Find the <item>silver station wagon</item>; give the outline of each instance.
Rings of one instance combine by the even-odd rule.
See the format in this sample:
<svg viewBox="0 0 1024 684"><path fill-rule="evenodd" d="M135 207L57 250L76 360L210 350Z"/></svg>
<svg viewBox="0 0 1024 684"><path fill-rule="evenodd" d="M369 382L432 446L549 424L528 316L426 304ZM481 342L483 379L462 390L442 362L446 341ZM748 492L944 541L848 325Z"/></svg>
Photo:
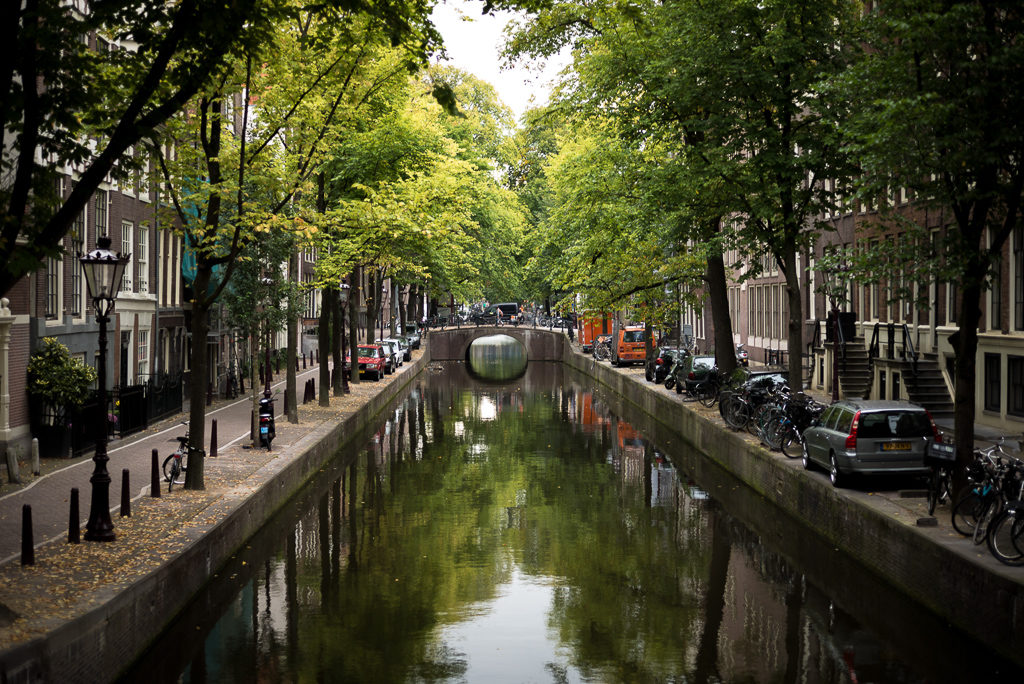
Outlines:
<svg viewBox="0 0 1024 684"><path fill-rule="evenodd" d="M803 467L810 470L815 464L829 470L832 485L842 487L848 475L889 473L922 474L929 472L923 461L928 444L941 438L929 413L919 405L904 401L866 400L853 399L835 402L827 408L818 422L803 433Z"/></svg>

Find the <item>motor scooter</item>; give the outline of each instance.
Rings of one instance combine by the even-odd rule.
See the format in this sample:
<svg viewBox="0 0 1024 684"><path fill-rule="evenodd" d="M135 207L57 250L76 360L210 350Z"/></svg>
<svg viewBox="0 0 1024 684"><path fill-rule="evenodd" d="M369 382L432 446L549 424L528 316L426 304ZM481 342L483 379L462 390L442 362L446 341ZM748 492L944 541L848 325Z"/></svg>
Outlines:
<svg viewBox="0 0 1024 684"><path fill-rule="evenodd" d="M738 343L736 346L736 358L738 364L744 367L749 367L749 353L745 348L743 343Z"/></svg>
<svg viewBox="0 0 1024 684"><path fill-rule="evenodd" d="M260 444L266 447L269 452L272 441L276 435L275 427L274 408L274 401L270 391L265 389L263 397L259 401L258 417L259 439Z"/></svg>

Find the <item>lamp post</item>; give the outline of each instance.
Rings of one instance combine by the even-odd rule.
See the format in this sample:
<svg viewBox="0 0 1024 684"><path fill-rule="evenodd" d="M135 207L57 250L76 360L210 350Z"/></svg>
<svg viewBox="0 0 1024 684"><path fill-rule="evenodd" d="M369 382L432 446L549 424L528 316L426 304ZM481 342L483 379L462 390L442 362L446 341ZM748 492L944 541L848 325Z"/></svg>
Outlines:
<svg viewBox="0 0 1024 684"><path fill-rule="evenodd" d="M840 263L833 269L826 269L824 273L826 293L829 301L833 327L832 390L831 399L834 403L839 400L839 367L838 358L841 333L839 318L840 311L837 298L838 289L842 284L839 274L844 274L850 269L846 263Z"/></svg>
<svg viewBox="0 0 1024 684"><path fill-rule="evenodd" d="M340 320L338 324L340 331L342 368L338 371L341 373L341 387L343 393L350 393L349 384L344 372L344 360L346 357L346 344L347 340L345 320L345 316L351 288L348 283L343 280L339 286L339 300L341 312Z"/></svg>
<svg viewBox="0 0 1024 684"><path fill-rule="evenodd" d="M100 419L97 423L98 432L93 460L95 465L91 479L91 502L85 537L89 541L114 541L116 537L110 516L109 489L111 479L107 469L107 432L108 428L106 378L107 337L106 326L112 312L125 268L131 257L110 251L111 239L107 236L99 236L93 251L79 257L87 284L87 288L95 309L99 330L97 370L99 391L98 396Z"/></svg>

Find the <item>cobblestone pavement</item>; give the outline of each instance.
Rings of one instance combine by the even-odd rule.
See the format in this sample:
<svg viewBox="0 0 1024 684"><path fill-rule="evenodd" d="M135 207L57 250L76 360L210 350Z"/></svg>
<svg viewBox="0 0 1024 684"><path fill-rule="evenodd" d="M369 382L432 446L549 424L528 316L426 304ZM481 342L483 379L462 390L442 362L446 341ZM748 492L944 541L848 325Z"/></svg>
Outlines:
<svg viewBox="0 0 1024 684"><path fill-rule="evenodd" d="M174 450L176 436L185 433L186 413L161 422L139 434L109 443L110 500L115 542L67 544L71 488L79 489L81 524L83 528L89 513L93 464L91 457L47 462L37 478L27 468L22 470L24 483L0 496L0 650L47 632L57 625L87 612L126 584L149 573L184 547L198 528L207 526L221 513L217 504L223 493L246 487L248 477L274 458L288 458L290 447L318 425L339 422L373 398L383 387L411 368L408 364L377 382L371 380L349 385L352 391L343 397L331 397L330 407L320 407L316 401L299 406L299 424L290 424L281 413L276 417L276 437L271 451L249 448L252 398L216 402L207 410L206 449L209 454L212 421L217 419L218 441L217 456L205 459L205 491L187 491L177 486L169 494L162 478L160 498L151 497L151 452L156 449L161 459ZM31 505L35 565L21 565L23 505ZM130 471L131 517L120 517L122 469ZM308 378L315 378L319 391L319 366L299 371L297 385L301 390ZM284 391L284 373L276 377L272 387ZM276 409L284 408L279 394Z"/></svg>

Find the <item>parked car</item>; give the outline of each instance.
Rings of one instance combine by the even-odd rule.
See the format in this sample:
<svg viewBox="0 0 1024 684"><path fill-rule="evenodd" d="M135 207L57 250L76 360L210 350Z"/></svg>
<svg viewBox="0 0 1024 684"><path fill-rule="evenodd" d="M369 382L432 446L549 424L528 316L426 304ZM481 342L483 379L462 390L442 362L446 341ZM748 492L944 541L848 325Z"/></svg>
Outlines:
<svg viewBox="0 0 1024 684"><path fill-rule="evenodd" d="M360 375L372 376L374 380L379 380L385 373L385 368L386 362L384 349L379 345L370 345L360 344L358 347L358 367ZM346 358L346 369L350 374L351 364L351 355Z"/></svg>
<svg viewBox="0 0 1024 684"><path fill-rule="evenodd" d="M656 348L655 357L646 364L645 375L646 379L657 384L662 384L665 380L674 364L680 358L684 357L688 352L672 347L663 347Z"/></svg>
<svg viewBox="0 0 1024 684"><path fill-rule="evenodd" d="M411 348L407 337L401 336L393 336L385 339L387 341L397 344L399 348L399 366L406 361L411 361Z"/></svg>
<svg viewBox="0 0 1024 684"><path fill-rule="evenodd" d="M673 381L673 386L677 393L685 392L692 394L698 385L706 380L709 372L716 364L715 356L701 355L687 355L684 359L674 365L671 374Z"/></svg>
<svg viewBox="0 0 1024 684"><path fill-rule="evenodd" d="M644 338L644 326L627 326L618 330L618 339L613 341L611 364L615 366L638 363L644 363L646 352Z"/></svg>
<svg viewBox="0 0 1024 684"><path fill-rule="evenodd" d="M817 423L804 431L803 465L807 469L820 465L828 470L833 487L842 487L849 475L891 473L922 475L928 472L924 459L929 443L942 440L928 411L920 405L905 401L847 399L833 403L827 408Z"/></svg>
<svg viewBox="0 0 1024 684"><path fill-rule="evenodd" d="M414 323L406 323L404 329L404 335L409 341L410 349L419 349L421 344L421 338L418 325Z"/></svg>
<svg viewBox="0 0 1024 684"><path fill-rule="evenodd" d="M519 321L520 310L518 303L498 303L489 306L481 312L473 314L470 320L477 325L484 324L494 324L498 322L498 312L501 311L501 324L509 324L516 325Z"/></svg>
<svg viewBox="0 0 1024 684"><path fill-rule="evenodd" d="M378 339L373 342L384 349L386 362L385 367L385 373L389 374L395 371L401 365L402 359L402 351L396 341Z"/></svg>

